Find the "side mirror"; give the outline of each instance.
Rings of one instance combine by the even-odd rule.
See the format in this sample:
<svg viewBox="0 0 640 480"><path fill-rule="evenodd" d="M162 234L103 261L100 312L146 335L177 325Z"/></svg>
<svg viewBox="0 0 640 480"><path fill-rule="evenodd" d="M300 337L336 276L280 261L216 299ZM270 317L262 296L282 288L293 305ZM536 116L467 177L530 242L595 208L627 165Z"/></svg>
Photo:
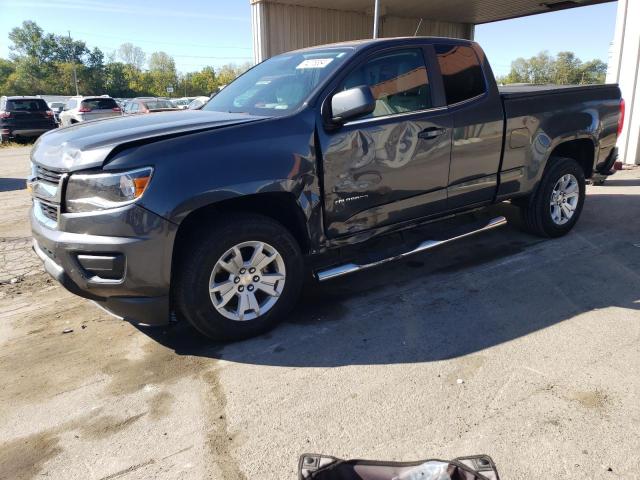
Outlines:
<svg viewBox="0 0 640 480"><path fill-rule="evenodd" d="M331 118L333 123L340 125L351 119L368 114L375 110L376 102L371 91L370 87L363 85L339 92L332 97L331 104L332 113Z"/></svg>

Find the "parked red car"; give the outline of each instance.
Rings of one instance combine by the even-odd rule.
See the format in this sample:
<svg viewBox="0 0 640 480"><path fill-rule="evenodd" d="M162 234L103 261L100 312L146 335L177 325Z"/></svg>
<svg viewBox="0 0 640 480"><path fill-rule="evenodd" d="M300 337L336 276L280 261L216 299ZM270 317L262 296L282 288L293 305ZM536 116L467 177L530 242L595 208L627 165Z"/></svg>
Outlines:
<svg viewBox="0 0 640 480"><path fill-rule="evenodd" d="M124 115L138 114L142 114L158 112L179 110L179 108L173 104L170 100L161 98L151 97L140 97L130 100L126 105L124 111Z"/></svg>

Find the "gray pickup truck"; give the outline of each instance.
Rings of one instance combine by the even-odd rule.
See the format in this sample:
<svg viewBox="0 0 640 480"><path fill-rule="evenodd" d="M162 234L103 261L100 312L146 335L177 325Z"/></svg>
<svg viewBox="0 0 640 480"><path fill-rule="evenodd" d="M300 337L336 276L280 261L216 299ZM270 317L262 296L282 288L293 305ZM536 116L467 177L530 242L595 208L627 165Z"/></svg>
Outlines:
<svg viewBox="0 0 640 480"><path fill-rule="evenodd" d="M399 38L351 42L310 48L276 56L254 67L213 97L202 110L98 120L44 134L33 148L30 186L34 197L31 218L35 250L49 273L72 292L92 300L118 316L138 324L159 325L184 317L205 335L218 339L240 339L267 331L293 307L309 271L320 282L372 267L504 224L505 217L491 216L489 206L508 200L520 207L526 229L537 235L556 238L570 231L580 216L585 196L585 179L610 174L617 155L615 145L623 120L624 105L617 85L498 88L483 50L474 42L444 38Z"/></svg>

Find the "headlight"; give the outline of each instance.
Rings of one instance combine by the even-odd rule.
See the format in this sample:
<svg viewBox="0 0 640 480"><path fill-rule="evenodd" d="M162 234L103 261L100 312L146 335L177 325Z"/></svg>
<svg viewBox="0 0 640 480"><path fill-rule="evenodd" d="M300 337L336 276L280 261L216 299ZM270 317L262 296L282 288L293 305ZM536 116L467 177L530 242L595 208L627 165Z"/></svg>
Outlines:
<svg viewBox="0 0 640 480"><path fill-rule="evenodd" d="M150 181L153 169L148 167L125 172L90 174L71 174L66 189L66 212L83 212L108 209L120 207L134 202L142 196Z"/></svg>

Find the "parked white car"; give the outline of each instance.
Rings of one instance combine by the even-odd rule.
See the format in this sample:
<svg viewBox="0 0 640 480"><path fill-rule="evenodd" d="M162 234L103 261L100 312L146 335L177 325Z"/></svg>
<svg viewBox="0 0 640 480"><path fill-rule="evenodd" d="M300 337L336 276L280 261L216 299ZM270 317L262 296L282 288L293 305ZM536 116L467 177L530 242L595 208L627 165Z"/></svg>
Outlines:
<svg viewBox="0 0 640 480"><path fill-rule="evenodd" d="M122 115L122 111L120 107L114 99L108 96L73 96L66 103L63 110L59 115L61 126L67 126L86 121L111 117L117 117Z"/></svg>
<svg viewBox="0 0 640 480"><path fill-rule="evenodd" d="M63 109L65 104L64 102L49 102L48 104L49 108L53 111L54 117L57 123L61 123L60 122L59 116Z"/></svg>
<svg viewBox="0 0 640 480"><path fill-rule="evenodd" d="M170 101L177 107L181 109L187 109L190 103L194 100L195 100L195 97L181 97L183 98L174 99Z"/></svg>

